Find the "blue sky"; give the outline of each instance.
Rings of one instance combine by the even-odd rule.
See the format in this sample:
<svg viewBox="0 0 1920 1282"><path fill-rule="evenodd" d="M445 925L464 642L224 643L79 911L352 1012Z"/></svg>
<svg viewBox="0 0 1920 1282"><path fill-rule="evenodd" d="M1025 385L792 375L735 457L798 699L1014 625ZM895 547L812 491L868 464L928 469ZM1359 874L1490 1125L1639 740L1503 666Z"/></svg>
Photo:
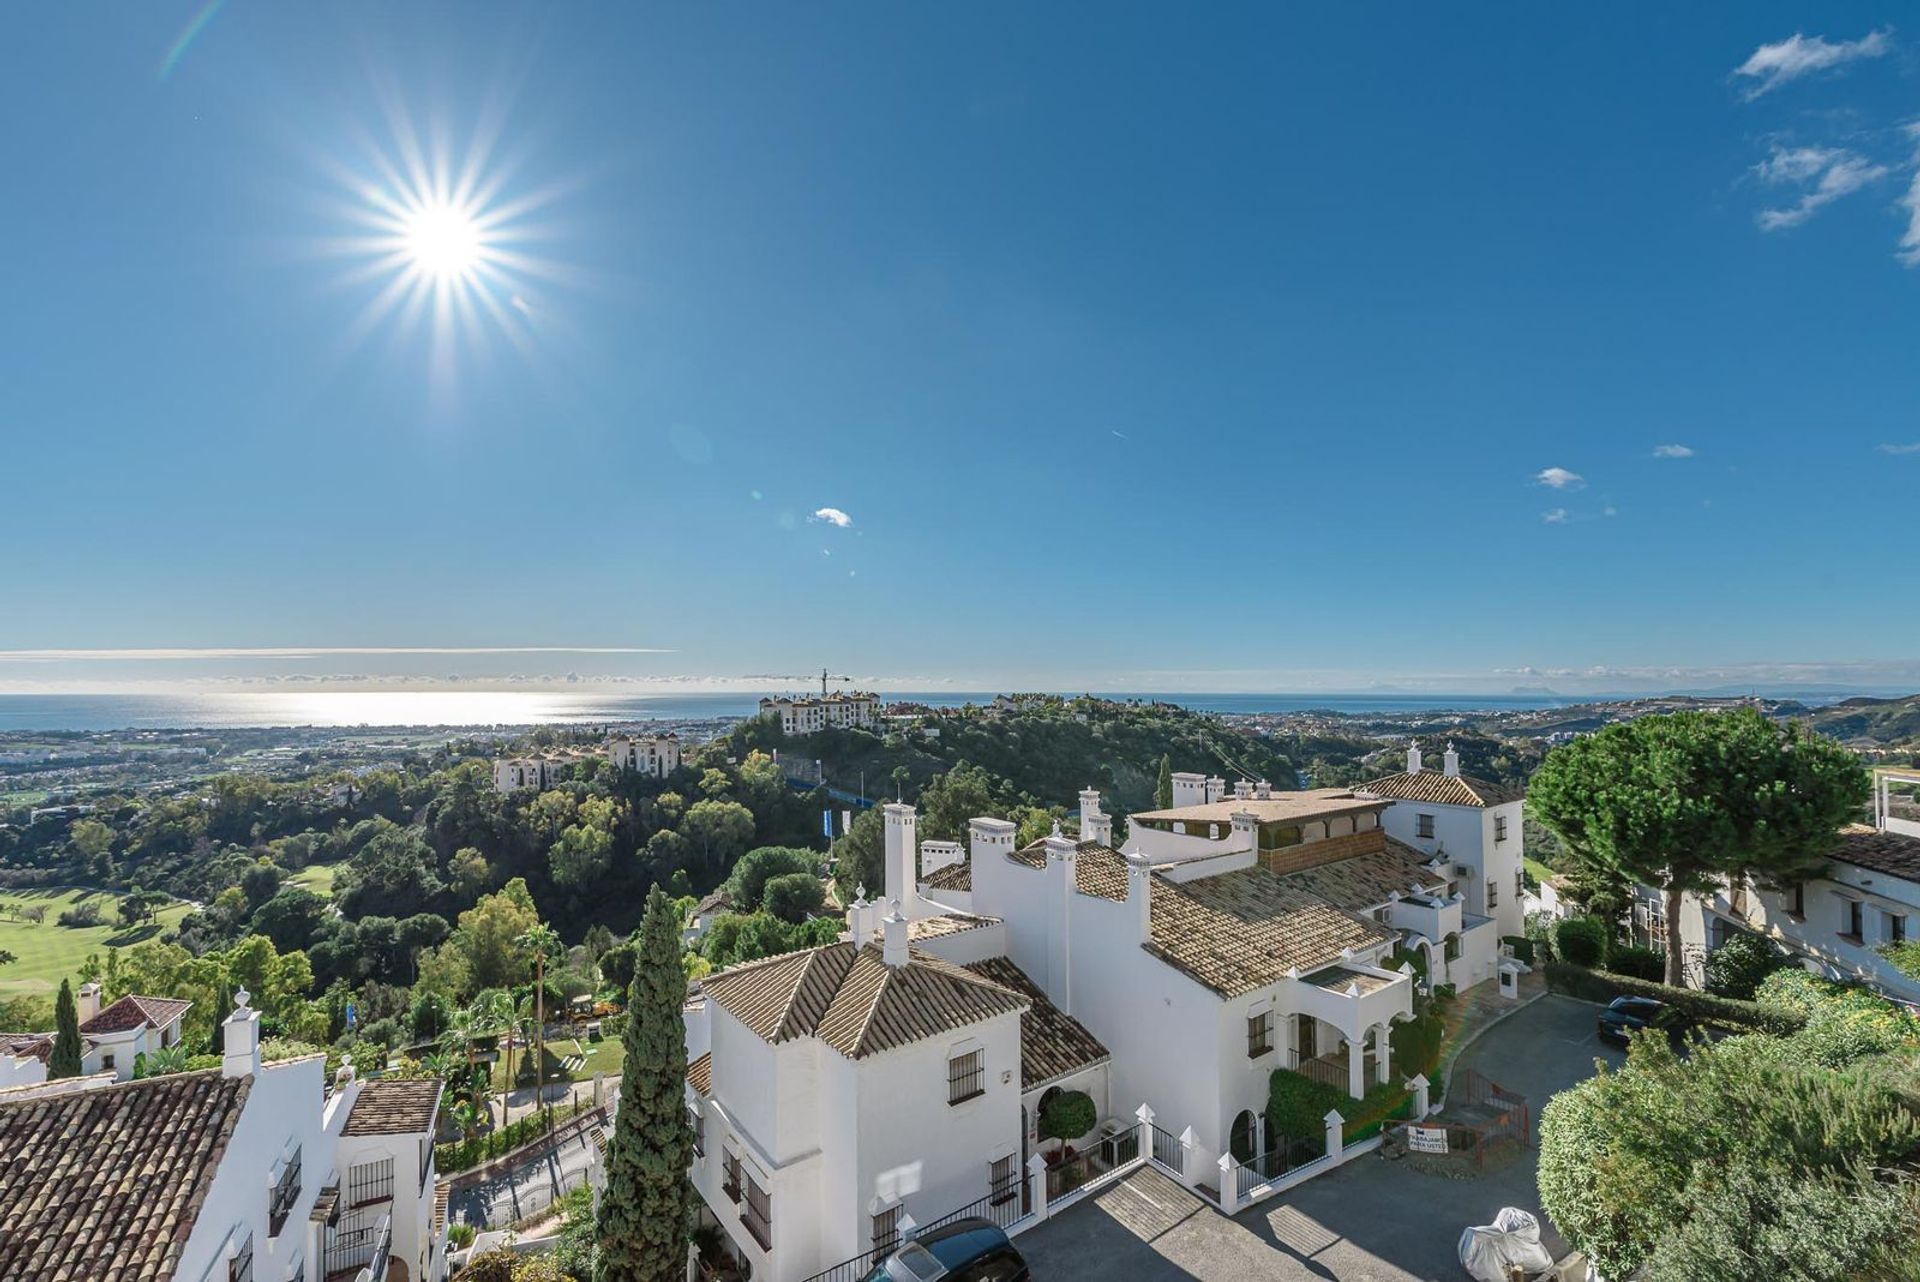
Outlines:
<svg viewBox="0 0 1920 1282"><path fill-rule="evenodd" d="M1919 119L1920 39L1896 6L1352 7L981 6L318 6L153 4L114 12L50 5L13 15L0 69L8 195L0 207L7 550L0 603L0 683L17 687L265 672L739 677L819 666L900 682L1164 689L1567 688L1795 678L1920 687L1920 593L1911 561L1920 461ZM450 320L373 306L395 274L360 244L412 141L480 174L501 266ZM624 648L661 654L330 655L326 649ZM297 649L303 656L86 657L72 651Z"/></svg>

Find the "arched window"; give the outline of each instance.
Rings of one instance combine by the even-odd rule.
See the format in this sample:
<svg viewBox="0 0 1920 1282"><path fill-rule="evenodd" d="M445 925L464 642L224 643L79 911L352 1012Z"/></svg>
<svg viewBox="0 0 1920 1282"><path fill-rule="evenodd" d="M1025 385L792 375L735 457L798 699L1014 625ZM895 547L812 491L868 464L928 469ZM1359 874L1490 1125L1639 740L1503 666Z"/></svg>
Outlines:
<svg viewBox="0 0 1920 1282"><path fill-rule="evenodd" d="M1255 1157L1256 1134L1256 1120L1252 1110L1243 1110L1235 1119L1230 1130L1229 1152L1235 1160L1244 1164L1251 1161Z"/></svg>

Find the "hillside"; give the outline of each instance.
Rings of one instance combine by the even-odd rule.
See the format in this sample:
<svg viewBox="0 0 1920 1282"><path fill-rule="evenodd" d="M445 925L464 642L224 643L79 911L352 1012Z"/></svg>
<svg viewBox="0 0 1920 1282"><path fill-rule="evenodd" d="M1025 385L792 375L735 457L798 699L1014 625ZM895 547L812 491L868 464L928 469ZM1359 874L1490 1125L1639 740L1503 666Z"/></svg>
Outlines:
<svg viewBox="0 0 1920 1282"><path fill-rule="evenodd" d="M1208 715L1168 705L1085 698L1070 700L1048 699L1031 708L1007 713L978 708L928 710L910 720L893 720L881 736L859 731L828 731L788 741L773 723L757 718L734 730L735 751L778 748L783 757L820 761L828 785L846 792L877 799L916 798L929 781L963 763L980 768L993 778L996 800L1044 807L1073 806L1082 787L1099 788L1107 812L1119 814L1152 806L1161 756L1169 757L1173 769L1242 778L1266 778L1278 787L1297 787L1294 764L1279 746Z"/></svg>
<svg viewBox="0 0 1920 1282"><path fill-rule="evenodd" d="M1920 749L1920 694L1898 698L1857 697L1807 712L1804 717L1813 727L1851 746L1887 749Z"/></svg>

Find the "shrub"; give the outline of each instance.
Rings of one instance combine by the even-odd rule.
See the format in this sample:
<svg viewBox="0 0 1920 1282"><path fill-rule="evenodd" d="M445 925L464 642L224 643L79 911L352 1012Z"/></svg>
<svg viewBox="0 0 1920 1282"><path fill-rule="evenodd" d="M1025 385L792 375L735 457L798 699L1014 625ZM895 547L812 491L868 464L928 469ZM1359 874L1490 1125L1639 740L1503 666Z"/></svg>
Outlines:
<svg viewBox="0 0 1920 1282"><path fill-rule="evenodd" d="M1807 1024L1776 1057L1812 1067L1840 1068L1865 1057L1920 1046L1920 1021L1905 1009L1862 987L1831 983L1796 967L1775 972L1761 984L1756 996L1763 1003L1796 1012L1804 1017Z"/></svg>
<svg viewBox="0 0 1920 1282"><path fill-rule="evenodd" d="M1759 935L1744 931L1735 935L1719 948L1709 953L1705 966L1705 986L1709 992L1732 998L1750 1000L1762 982L1776 971L1794 964L1777 945Z"/></svg>
<svg viewBox="0 0 1920 1282"><path fill-rule="evenodd" d="M766 881L763 893L763 903L767 912L784 921L796 924L806 919L809 914L822 907L825 900L824 887L819 878L810 873L801 872L781 875Z"/></svg>
<svg viewBox="0 0 1920 1282"><path fill-rule="evenodd" d="M1270 1075L1267 1117L1278 1133L1297 1139L1323 1137L1326 1129L1325 1116L1328 1111L1353 1102L1345 1092L1288 1069L1277 1069Z"/></svg>
<svg viewBox="0 0 1920 1282"><path fill-rule="evenodd" d="M1613 949L1609 952L1606 963L1606 969L1614 973L1656 982L1662 981L1665 973L1665 953L1638 946L1627 946Z"/></svg>
<svg viewBox="0 0 1920 1282"><path fill-rule="evenodd" d="M1097 1112L1093 1101L1087 1093L1078 1091L1061 1091L1050 1096L1040 1111L1038 1122L1038 1134L1043 1139L1073 1140L1092 1132L1097 1121Z"/></svg>
<svg viewBox="0 0 1920 1282"><path fill-rule="evenodd" d="M821 864L821 856L816 852L799 848L769 846L752 849L743 854L734 865L725 884L733 911L745 913L764 906L770 911L775 911L770 903L764 903L763 895L773 881L786 875L801 874L815 875Z"/></svg>
<svg viewBox="0 0 1920 1282"><path fill-rule="evenodd" d="M1725 1027L1753 1029L1782 1036L1796 1033L1807 1024L1804 1012L1763 1001L1746 1002L1614 973L1597 971L1554 960L1544 967L1549 989L1582 999L1604 1003L1623 995L1649 997L1666 1002L1699 1022Z"/></svg>
<svg viewBox="0 0 1920 1282"><path fill-rule="evenodd" d="M1908 940L1897 943L1886 943L1879 946L1878 951L1901 973L1911 978L1920 979L1920 940ZM1708 966L1711 968L1711 957Z"/></svg>
<svg viewBox="0 0 1920 1282"><path fill-rule="evenodd" d="M1510 946L1515 960L1530 966L1535 962L1535 942L1525 935L1503 936L1502 942Z"/></svg>
<svg viewBox="0 0 1920 1282"><path fill-rule="evenodd" d="M1444 1023L1437 1014L1429 1010L1410 1020L1392 1024L1389 1038L1391 1065L1400 1076L1411 1077L1417 1074L1432 1075L1437 1066L1444 1029Z"/></svg>
<svg viewBox="0 0 1920 1282"><path fill-rule="evenodd" d="M78 904L72 908L64 910L55 918L58 926L73 928L85 928L99 925L102 918L101 910L98 902L90 900Z"/></svg>
<svg viewBox="0 0 1920 1282"><path fill-rule="evenodd" d="M1593 917L1567 918L1557 924L1554 934L1554 947L1556 955L1566 962L1585 967L1598 967L1605 959L1610 939L1610 931L1605 922Z"/></svg>
<svg viewBox="0 0 1920 1282"><path fill-rule="evenodd" d="M1767 1053L1775 1039L1748 1037L1695 1046L1684 1060L1659 1039L1637 1038L1624 1069L1593 1076L1550 1100L1541 1116L1538 1185L1543 1207L1564 1236L1606 1277L1628 1277L1651 1260L1679 1256L1696 1261L1724 1247L1688 1231L1696 1210L1708 1207L1719 1227L1729 1227L1737 1206L1768 1207L1781 1194L1835 1180L1861 1189L1865 1167L1907 1161L1920 1143L1920 1124L1885 1086L1869 1078L1774 1064ZM1664 1268L1654 1276L1842 1278L1854 1276L1865 1260L1856 1256L1827 1269L1802 1268L1806 1243L1767 1237L1766 1225L1746 1224L1746 1245L1786 1254L1745 1259L1730 1273L1713 1267L1691 1274Z"/></svg>

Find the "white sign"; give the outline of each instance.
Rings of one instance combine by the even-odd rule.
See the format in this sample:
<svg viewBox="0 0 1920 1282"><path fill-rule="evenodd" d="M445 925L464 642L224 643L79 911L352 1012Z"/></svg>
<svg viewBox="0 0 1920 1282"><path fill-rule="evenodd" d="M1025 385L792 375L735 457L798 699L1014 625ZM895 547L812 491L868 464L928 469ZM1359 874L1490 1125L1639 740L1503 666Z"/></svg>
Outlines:
<svg viewBox="0 0 1920 1282"><path fill-rule="evenodd" d="M1408 1151L1413 1152L1444 1154L1448 1152L1447 1131L1445 1127L1406 1127Z"/></svg>

